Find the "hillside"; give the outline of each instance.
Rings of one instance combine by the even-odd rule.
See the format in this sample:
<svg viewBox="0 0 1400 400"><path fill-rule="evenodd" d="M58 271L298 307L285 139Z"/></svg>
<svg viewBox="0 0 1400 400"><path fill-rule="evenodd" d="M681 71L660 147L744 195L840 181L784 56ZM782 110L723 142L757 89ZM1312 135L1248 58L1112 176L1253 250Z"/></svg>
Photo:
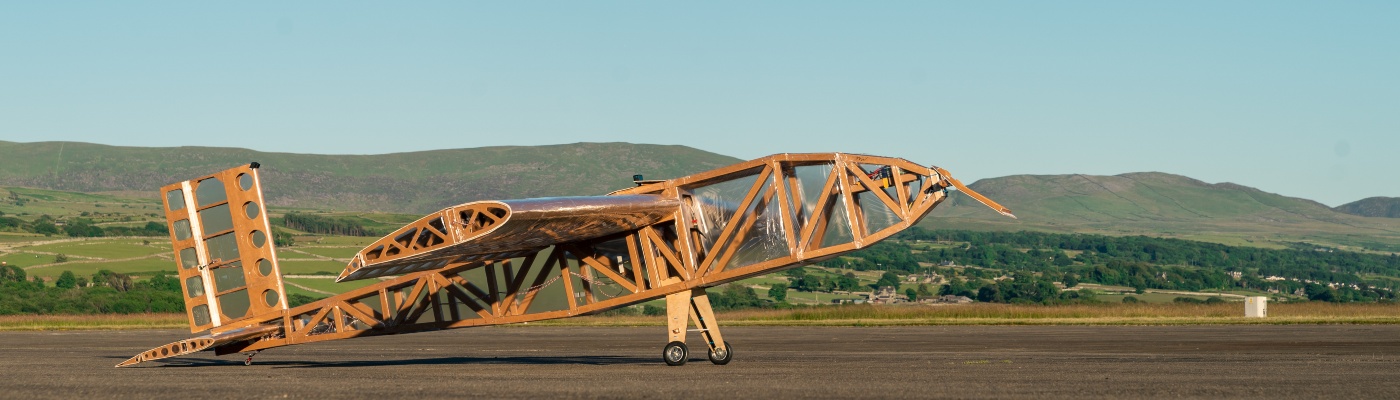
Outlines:
<svg viewBox="0 0 1400 400"><path fill-rule="evenodd" d="M0 141L0 186L17 186L79 192L133 192L153 197L160 186L253 161L263 164L263 183L268 202L276 206L357 211L380 211L420 214L471 200L602 194L631 185L633 174L643 174L650 179L677 177L733 163L738 159L685 147L620 143L580 143L563 145L492 147L371 155L322 155L262 152L238 148L186 147L156 148L124 147L68 142L17 143Z"/></svg>
<svg viewBox="0 0 1400 400"><path fill-rule="evenodd" d="M1021 219L1013 220L1001 217L964 196L955 195L922 223L925 227L985 230L1031 230L1051 232L1166 236L1231 244L1276 247L1288 242L1305 242L1386 251L1400 251L1400 220L1363 217L1341 213L1314 201L1283 196L1232 183L1211 184L1182 176L1162 173L1131 173L1112 176L1071 175L1018 175L980 180L969 187L1009 207Z"/></svg>
<svg viewBox="0 0 1400 400"><path fill-rule="evenodd" d="M1355 215L1367 217L1400 218L1400 198L1388 197L1372 197L1335 207L1334 210L1340 212Z"/></svg>

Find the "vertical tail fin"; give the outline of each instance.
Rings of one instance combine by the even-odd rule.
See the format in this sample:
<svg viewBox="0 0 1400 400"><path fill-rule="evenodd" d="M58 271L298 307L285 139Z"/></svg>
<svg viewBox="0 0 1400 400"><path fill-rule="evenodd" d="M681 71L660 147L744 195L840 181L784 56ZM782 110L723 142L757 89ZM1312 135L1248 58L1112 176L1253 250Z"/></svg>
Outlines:
<svg viewBox="0 0 1400 400"><path fill-rule="evenodd" d="M258 176L258 163L253 163L206 176L165 186L160 189L184 295L191 332L200 332L253 316L287 309L286 297Z"/></svg>

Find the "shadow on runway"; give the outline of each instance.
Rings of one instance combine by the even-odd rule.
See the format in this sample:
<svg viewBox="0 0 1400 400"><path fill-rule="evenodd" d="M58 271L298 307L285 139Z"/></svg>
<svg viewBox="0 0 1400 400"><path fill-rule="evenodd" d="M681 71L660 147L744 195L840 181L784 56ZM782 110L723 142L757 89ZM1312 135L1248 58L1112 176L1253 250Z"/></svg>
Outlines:
<svg viewBox="0 0 1400 400"><path fill-rule="evenodd" d="M560 365L564 364L595 365L655 364L661 361L657 358L648 358L609 356L579 356L575 357L450 357L415 359L381 360L364 360L333 362L295 361L281 361L262 363L280 368L360 367L427 365Z"/></svg>
<svg viewBox="0 0 1400 400"><path fill-rule="evenodd" d="M253 366L269 366L273 368L334 368L433 365L603 365L654 364L662 363L659 358L626 357L618 356L575 356L575 357L452 357L409 359L338 361L321 362L315 361L262 361L254 360ZM190 367L210 367L229 366L244 367L241 358L215 359L193 358L177 358L150 361L146 363L153 367L173 368ZM107 357L116 359L120 357Z"/></svg>

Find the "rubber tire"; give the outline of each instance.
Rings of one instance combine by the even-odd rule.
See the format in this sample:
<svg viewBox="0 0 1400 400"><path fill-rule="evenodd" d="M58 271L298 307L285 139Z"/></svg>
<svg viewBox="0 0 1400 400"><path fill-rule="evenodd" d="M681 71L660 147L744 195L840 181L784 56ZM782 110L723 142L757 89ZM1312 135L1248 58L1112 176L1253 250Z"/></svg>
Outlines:
<svg viewBox="0 0 1400 400"><path fill-rule="evenodd" d="M688 348L684 342L676 341L667 344L663 349L663 360L670 366L679 366L683 365L688 361L689 355Z"/></svg>
<svg viewBox="0 0 1400 400"><path fill-rule="evenodd" d="M718 358L714 350L709 351L708 357L711 362L716 365L726 365L731 361L733 357L733 353L732 348L727 341L724 344L724 358Z"/></svg>

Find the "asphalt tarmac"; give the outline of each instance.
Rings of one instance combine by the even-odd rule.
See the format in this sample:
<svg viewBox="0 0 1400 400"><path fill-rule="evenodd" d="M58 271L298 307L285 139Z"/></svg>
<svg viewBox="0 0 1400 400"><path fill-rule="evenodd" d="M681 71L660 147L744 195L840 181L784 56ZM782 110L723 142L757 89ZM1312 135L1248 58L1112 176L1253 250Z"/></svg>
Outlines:
<svg viewBox="0 0 1400 400"><path fill-rule="evenodd" d="M273 349L259 354L248 367L238 355L216 357L209 352L118 369L113 365L146 349L187 337L182 331L0 332L0 398L332 398L336 399L473 397L480 398L1109 398L1400 398L1400 326L1309 325L1305 326L956 326L900 327L729 327L723 331L735 352L734 362L724 366L710 364L698 336L692 333L690 363L672 368L662 363L663 327L493 327L347 340Z"/></svg>

